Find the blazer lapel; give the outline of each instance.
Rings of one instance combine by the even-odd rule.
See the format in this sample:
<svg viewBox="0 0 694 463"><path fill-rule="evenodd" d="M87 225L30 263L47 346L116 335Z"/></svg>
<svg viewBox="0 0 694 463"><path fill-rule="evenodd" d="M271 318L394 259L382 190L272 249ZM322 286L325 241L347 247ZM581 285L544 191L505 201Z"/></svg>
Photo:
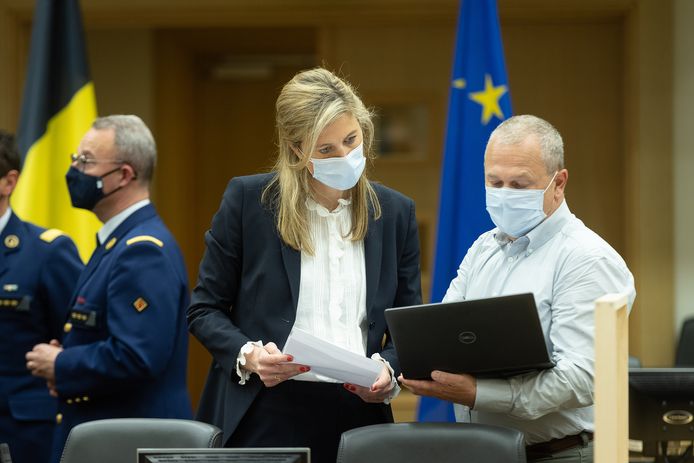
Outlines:
<svg viewBox="0 0 694 463"><path fill-rule="evenodd" d="M72 304L74 304L74 301L78 295L84 284L93 273L98 266L99 263L106 252L104 242L100 246L95 249L90 258L86 266L79 276L77 283L73 292L73 299Z"/></svg>
<svg viewBox="0 0 694 463"><path fill-rule="evenodd" d="M281 243L281 249L283 261L289 284L291 293L294 311L296 311L298 305L301 265L301 256L300 252L290 247L283 243Z"/></svg>
<svg viewBox="0 0 694 463"><path fill-rule="evenodd" d="M367 289L366 296L366 305L367 313L369 313L374 303L375 298L379 285L381 269L382 255L383 223L383 219L377 220L373 220L373 212L370 210L368 229L367 234L364 240L365 265Z"/></svg>

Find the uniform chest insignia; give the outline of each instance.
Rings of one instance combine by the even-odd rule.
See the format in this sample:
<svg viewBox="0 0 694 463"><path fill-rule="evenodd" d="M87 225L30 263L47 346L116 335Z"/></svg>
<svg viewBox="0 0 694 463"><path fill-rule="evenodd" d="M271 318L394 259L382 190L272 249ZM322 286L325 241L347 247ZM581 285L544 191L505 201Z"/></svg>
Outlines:
<svg viewBox="0 0 694 463"><path fill-rule="evenodd" d="M13 234L6 236L4 240L4 243L7 248L13 249L17 247L19 245L20 241L18 236Z"/></svg>
<svg viewBox="0 0 694 463"><path fill-rule="evenodd" d="M0 309L9 309L20 312L26 312L30 310L31 306L31 296L25 295L26 296L0 298Z"/></svg>
<svg viewBox="0 0 694 463"><path fill-rule="evenodd" d="M16 284L4 284L3 286L3 290L6 292L16 292L18 289L18 285Z"/></svg>
<svg viewBox="0 0 694 463"><path fill-rule="evenodd" d="M69 324L69 328L66 326L64 326L64 331L69 332L73 327L78 326L89 328L97 328L97 312L95 311L84 310L76 308L73 308L69 315L69 319L67 325Z"/></svg>
<svg viewBox="0 0 694 463"><path fill-rule="evenodd" d="M141 297L140 297L133 302L133 306L138 312L142 312L144 310L148 307L148 302L147 304L146 300Z"/></svg>

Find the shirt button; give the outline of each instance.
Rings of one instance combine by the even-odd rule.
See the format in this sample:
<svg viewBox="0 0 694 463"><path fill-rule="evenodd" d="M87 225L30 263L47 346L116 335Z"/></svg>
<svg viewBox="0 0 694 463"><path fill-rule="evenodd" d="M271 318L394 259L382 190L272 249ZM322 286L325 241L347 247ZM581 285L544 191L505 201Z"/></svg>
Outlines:
<svg viewBox="0 0 694 463"><path fill-rule="evenodd" d="M368 326L369 326L370 329L373 329L375 326L375 322L373 321L371 321Z"/></svg>
<svg viewBox="0 0 694 463"><path fill-rule="evenodd" d="M512 257L508 257L507 260L509 262L513 262L514 258Z"/></svg>
<svg viewBox="0 0 694 463"><path fill-rule="evenodd" d="M56 424L61 424L63 419L63 415L60 413L59 412L56 416Z"/></svg>
<svg viewBox="0 0 694 463"><path fill-rule="evenodd" d="M64 324L64 332L66 333L70 332L72 328L72 324L68 322Z"/></svg>

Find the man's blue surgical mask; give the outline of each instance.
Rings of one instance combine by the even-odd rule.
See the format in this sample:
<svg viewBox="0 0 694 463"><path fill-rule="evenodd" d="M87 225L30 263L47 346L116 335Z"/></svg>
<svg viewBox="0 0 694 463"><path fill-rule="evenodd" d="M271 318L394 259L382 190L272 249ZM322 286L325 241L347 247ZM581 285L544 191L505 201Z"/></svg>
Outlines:
<svg viewBox="0 0 694 463"><path fill-rule="evenodd" d="M320 182L331 188L344 191L353 188L358 181L365 167L365 158L363 152L363 143L360 143L357 147L344 157L334 157L323 159L311 159L314 168L313 177Z"/></svg>
<svg viewBox="0 0 694 463"><path fill-rule="evenodd" d="M523 189L486 187L486 208L494 224L503 232L515 238L523 236L540 224L546 217L543 206L544 202L544 194L554 181L558 170L544 190L534 189Z"/></svg>
<svg viewBox="0 0 694 463"><path fill-rule="evenodd" d="M71 166L66 175L66 180L71 201L74 207L89 210L93 210L97 203L103 198L112 194L121 188L120 186L106 195L103 191L103 178L111 174L120 170L120 166L100 176L94 176L86 174L75 167Z"/></svg>

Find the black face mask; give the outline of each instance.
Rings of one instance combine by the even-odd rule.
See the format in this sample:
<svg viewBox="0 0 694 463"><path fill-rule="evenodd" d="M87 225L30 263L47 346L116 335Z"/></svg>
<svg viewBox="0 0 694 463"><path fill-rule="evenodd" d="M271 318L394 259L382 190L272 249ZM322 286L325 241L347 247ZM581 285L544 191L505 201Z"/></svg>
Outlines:
<svg viewBox="0 0 694 463"><path fill-rule="evenodd" d="M66 175L67 185L73 207L89 210L92 210L100 200L118 191L121 187L115 189L107 194L103 193L103 178L119 170L120 166L100 176L93 176L84 173L72 165Z"/></svg>

